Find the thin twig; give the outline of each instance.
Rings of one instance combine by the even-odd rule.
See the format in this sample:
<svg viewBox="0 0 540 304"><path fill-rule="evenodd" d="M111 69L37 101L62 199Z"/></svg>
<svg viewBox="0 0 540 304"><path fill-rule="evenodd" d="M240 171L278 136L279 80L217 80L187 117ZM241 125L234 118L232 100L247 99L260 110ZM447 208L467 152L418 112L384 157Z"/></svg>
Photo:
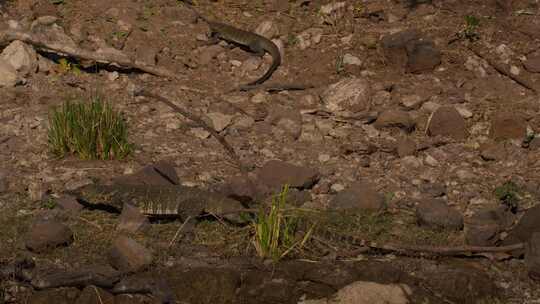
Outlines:
<svg viewBox="0 0 540 304"><path fill-rule="evenodd" d="M101 231L103 231L103 227L98 224L86 219L81 216L78 216L77 218L85 222L90 225L95 227Z"/></svg>
<svg viewBox="0 0 540 304"><path fill-rule="evenodd" d="M103 302L100 294L96 286L92 286L95 292L97 297L100 304L103 304Z"/></svg>
<svg viewBox="0 0 540 304"><path fill-rule="evenodd" d="M170 242L168 246L170 249L175 242L180 232L181 231L182 231L184 227L188 222L191 218L189 215L176 232L173 238Z"/></svg>
<svg viewBox="0 0 540 304"><path fill-rule="evenodd" d="M191 120L200 127L209 132L212 136L216 138L225 149L233 160L238 166L242 173L247 173L247 167L243 164L238 156L234 150L225 139L224 137L220 135L217 131L206 124L200 117L181 108L176 105L168 99L160 95L155 94L144 89L142 89L135 92L135 95L147 97L155 99L160 101L167 105L171 108L185 117Z"/></svg>
<svg viewBox="0 0 540 304"><path fill-rule="evenodd" d="M267 84L247 85L242 85L227 92L228 93L236 91L247 91L257 89L261 89L265 90L269 92L279 91L296 90L304 90L314 88L314 85L310 84L293 84L295 83L290 84L276 83L272 84L271 83Z"/></svg>

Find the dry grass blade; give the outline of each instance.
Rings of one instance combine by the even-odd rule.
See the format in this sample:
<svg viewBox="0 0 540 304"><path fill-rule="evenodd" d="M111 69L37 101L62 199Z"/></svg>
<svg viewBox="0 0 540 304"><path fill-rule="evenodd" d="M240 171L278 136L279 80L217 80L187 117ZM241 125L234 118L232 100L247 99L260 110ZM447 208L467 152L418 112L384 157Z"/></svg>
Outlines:
<svg viewBox="0 0 540 304"><path fill-rule="evenodd" d="M187 223L191 220L191 216L188 216L186 219L178 229L175 234L173 238L171 240L168 246L168 248L171 248L174 243L175 243L177 238L179 234L183 229Z"/></svg>

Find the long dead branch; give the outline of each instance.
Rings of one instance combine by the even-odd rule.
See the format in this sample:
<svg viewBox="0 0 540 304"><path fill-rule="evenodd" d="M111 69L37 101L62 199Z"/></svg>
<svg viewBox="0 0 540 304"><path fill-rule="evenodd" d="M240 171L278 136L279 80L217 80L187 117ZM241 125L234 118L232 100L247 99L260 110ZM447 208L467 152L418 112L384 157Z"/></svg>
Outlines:
<svg viewBox="0 0 540 304"><path fill-rule="evenodd" d="M407 253L407 252L416 253L425 253L449 256L481 253L508 252L524 248L524 244L520 243L512 245L495 247L496 246L468 246L446 247L422 246L385 244L381 245L373 243L366 245L373 249L384 250Z"/></svg>
<svg viewBox="0 0 540 304"><path fill-rule="evenodd" d="M351 251L344 252L343 256L354 256L363 253L367 253L373 250L378 251L385 251L408 256L426 255L445 256L480 255L490 253L508 253L516 250L523 249L525 245L521 243L505 246L467 246L445 247L426 246L420 245L417 246L413 245L379 244L372 242L364 242L363 245Z"/></svg>
<svg viewBox="0 0 540 304"><path fill-rule="evenodd" d="M54 53L79 59L108 64L116 64L121 67L131 69L135 69L155 75L172 79L178 79L176 74L166 69L148 64L137 60L133 60L126 54L118 50L110 51L98 49L97 51L92 51L54 41L47 41L33 34L20 31L8 30L6 31L0 31L0 45L5 45L15 40L19 40L31 45L38 50Z"/></svg>
<svg viewBox="0 0 540 304"><path fill-rule="evenodd" d="M311 84L304 84L288 83L290 84L282 83L266 83L268 84L246 85L242 85L227 92L226 93L237 91L248 91L256 89L262 89L269 92L290 91L304 90L316 87Z"/></svg>
<svg viewBox="0 0 540 304"><path fill-rule="evenodd" d="M505 76L513 80L520 85L525 88L532 91L539 96L540 92L540 89L535 86L530 80L522 76L511 73L509 66L505 65L494 60L480 50L479 47L472 45L468 47L474 54L483 59L487 61L489 65L491 65L496 71Z"/></svg>
<svg viewBox="0 0 540 304"><path fill-rule="evenodd" d="M247 173L248 169L242 162L234 150L225 139L223 136L222 136L215 130L206 124L200 117L181 108L176 105L168 99L160 95L155 94L144 89L141 89L134 92L136 96L142 96L155 99L162 102L167 105L175 111L179 113L185 117L191 120L198 126L202 128L208 132L219 141L221 145L225 148L229 155L238 166L242 173Z"/></svg>

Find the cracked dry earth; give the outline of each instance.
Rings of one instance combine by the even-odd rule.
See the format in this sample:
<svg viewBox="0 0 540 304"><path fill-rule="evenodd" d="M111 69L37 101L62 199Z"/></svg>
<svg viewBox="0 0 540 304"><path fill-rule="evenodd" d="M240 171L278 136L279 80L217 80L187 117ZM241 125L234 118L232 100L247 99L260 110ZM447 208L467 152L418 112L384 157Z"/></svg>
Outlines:
<svg viewBox="0 0 540 304"><path fill-rule="evenodd" d="M540 211L538 206L540 174L540 4L537 0L329 1L241 0L197 1L196 9L203 15L272 38L282 53L282 63L266 83L313 85L307 90L226 92L261 76L270 65L270 55L259 58L225 43L207 45L207 28L182 1L164 0L148 1L0 0L0 30L38 32L59 43L71 43L84 49L114 48L148 65L164 68L178 76L174 80L115 65L95 64L68 58L82 70L62 69L61 55L34 45L2 40L0 68L0 303L540 303ZM523 244L523 248L501 252L482 251L455 256L420 256L391 251L354 251L350 244L321 242L309 252L296 252L275 264L256 258L248 226L236 226L213 220L198 221L186 228L184 237L175 235L183 221L149 221L134 208L125 207L120 214L84 208L63 192L85 185L119 178L161 184L156 167L178 183L242 198L255 208L283 183L289 183L297 206L315 210L356 210L383 213L387 238L376 240L404 246L495 247ZM56 160L47 149L48 109L70 99L86 100L97 93L124 113L135 150L126 160L84 161L74 156ZM179 106L203 117L234 149L240 160L251 168L250 185L218 141L194 123L155 100L130 95L134 87L141 87L172 99ZM363 232L351 229L347 235L358 236ZM475 16L477 25L465 16Z"/></svg>

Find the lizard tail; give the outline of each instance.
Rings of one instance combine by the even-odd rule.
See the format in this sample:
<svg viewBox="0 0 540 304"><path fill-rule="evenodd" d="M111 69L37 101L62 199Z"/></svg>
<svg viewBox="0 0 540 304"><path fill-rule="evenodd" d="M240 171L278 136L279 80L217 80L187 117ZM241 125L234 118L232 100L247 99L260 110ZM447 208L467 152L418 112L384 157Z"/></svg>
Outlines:
<svg viewBox="0 0 540 304"><path fill-rule="evenodd" d="M271 51L268 52L273 55L273 61L270 67L265 74L258 79L254 81L247 84L247 86L250 86L257 85L261 84L270 78L273 73L281 63L281 55L278 48L272 43Z"/></svg>

